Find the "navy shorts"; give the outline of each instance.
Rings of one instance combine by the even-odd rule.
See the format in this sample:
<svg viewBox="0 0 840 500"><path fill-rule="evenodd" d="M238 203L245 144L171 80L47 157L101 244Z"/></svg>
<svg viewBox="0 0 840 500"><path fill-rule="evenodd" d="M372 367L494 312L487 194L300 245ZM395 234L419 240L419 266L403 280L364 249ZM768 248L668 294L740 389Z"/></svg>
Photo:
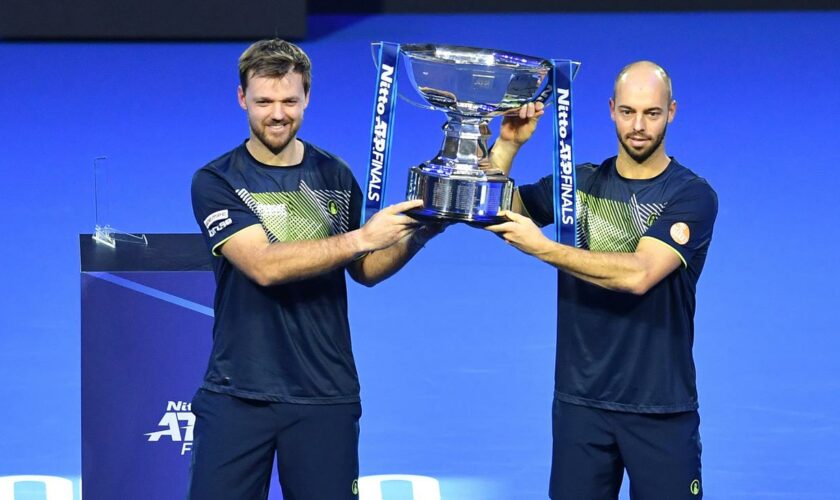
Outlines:
<svg viewBox="0 0 840 500"><path fill-rule="evenodd" d="M278 473L284 500L357 500L359 418L362 406L358 403L332 405L275 403L244 399L200 389L193 400L191 408L196 417L191 461L188 500L261 500L267 498L273 461L276 454Z"/></svg>
<svg viewBox="0 0 840 500"><path fill-rule="evenodd" d="M617 499L625 468L630 481L630 495L633 500L685 499L696 500L702 498L701 459L701 445L699 433L699 416L696 411L668 414L645 414L611 411L565 403L555 399L553 405L553 453L549 496L555 500L604 500Z"/></svg>

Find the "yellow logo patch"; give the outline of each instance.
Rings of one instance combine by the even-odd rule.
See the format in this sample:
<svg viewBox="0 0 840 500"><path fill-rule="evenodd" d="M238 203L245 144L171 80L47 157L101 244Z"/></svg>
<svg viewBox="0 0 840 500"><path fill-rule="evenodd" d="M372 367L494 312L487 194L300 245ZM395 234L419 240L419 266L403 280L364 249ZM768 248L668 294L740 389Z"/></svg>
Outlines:
<svg viewBox="0 0 840 500"><path fill-rule="evenodd" d="M700 482L697 478L691 482L690 487L690 492L694 495L699 495L700 491Z"/></svg>

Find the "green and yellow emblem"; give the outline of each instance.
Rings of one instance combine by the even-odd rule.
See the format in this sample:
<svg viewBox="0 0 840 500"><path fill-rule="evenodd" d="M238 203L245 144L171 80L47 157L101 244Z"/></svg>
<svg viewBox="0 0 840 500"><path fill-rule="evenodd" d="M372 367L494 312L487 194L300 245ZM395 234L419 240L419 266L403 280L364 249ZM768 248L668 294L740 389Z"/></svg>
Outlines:
<svg viewBox="0 0 840 500"><path fill-rule="evenodd" d="M699 495L701 487L700 486L700 482L697 478L691 482L690 487L690 492L694 495Z"/></svg>

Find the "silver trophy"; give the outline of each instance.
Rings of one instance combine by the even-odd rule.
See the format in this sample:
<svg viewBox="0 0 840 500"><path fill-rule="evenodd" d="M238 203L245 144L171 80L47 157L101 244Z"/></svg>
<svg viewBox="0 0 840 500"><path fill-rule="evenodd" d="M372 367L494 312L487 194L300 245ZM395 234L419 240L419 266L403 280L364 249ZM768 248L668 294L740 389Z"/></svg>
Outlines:
<svg viewBox="0 0 840 500"><path fill-rule="evenodd" d="M442 148L435 158L410 169L406 199L423 199L424 207L411 213L417 218L467 222L484 225L499 222L498 212L511 208L513 181L499 170L493 170L489 164L487 140L490 136L488 124L493 117L515 110L545 94L551 63L541 58L494 50L456 46L425 44L401 45L408 76L413 86L428 104L427 108L443 111L448 117L443 129L445 136Z"/></svg>

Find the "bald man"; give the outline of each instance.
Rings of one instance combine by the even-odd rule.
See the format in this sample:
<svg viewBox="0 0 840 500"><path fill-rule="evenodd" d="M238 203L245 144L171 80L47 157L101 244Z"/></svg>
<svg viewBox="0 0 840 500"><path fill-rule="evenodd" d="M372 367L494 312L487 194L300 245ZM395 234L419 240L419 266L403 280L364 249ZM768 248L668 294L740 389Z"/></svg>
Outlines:
<svg viewBox="0 0 840 500"><path fill-rule="evenodd" d="M707 255L717 211L717 196L708 183L665 153L665 134L677 111L669 76L661 67L647 60L627 65L617 76L609 108L618 139L618 154L599 164L576 165L578 214L577 218L580 249L563 245L546 238L538 227L553 223L552 176L518 188L508 222L487 228L521 251L558 268L558 317L553 426L553 449L550 498L594 500L617 498L625 469L629 475L631 499L702 499L698 403L693 356L695 289ZM492 164L508 173L515 154L530 137L543 111L538 103L504 120L500 136L491 153Z"/></svg>

